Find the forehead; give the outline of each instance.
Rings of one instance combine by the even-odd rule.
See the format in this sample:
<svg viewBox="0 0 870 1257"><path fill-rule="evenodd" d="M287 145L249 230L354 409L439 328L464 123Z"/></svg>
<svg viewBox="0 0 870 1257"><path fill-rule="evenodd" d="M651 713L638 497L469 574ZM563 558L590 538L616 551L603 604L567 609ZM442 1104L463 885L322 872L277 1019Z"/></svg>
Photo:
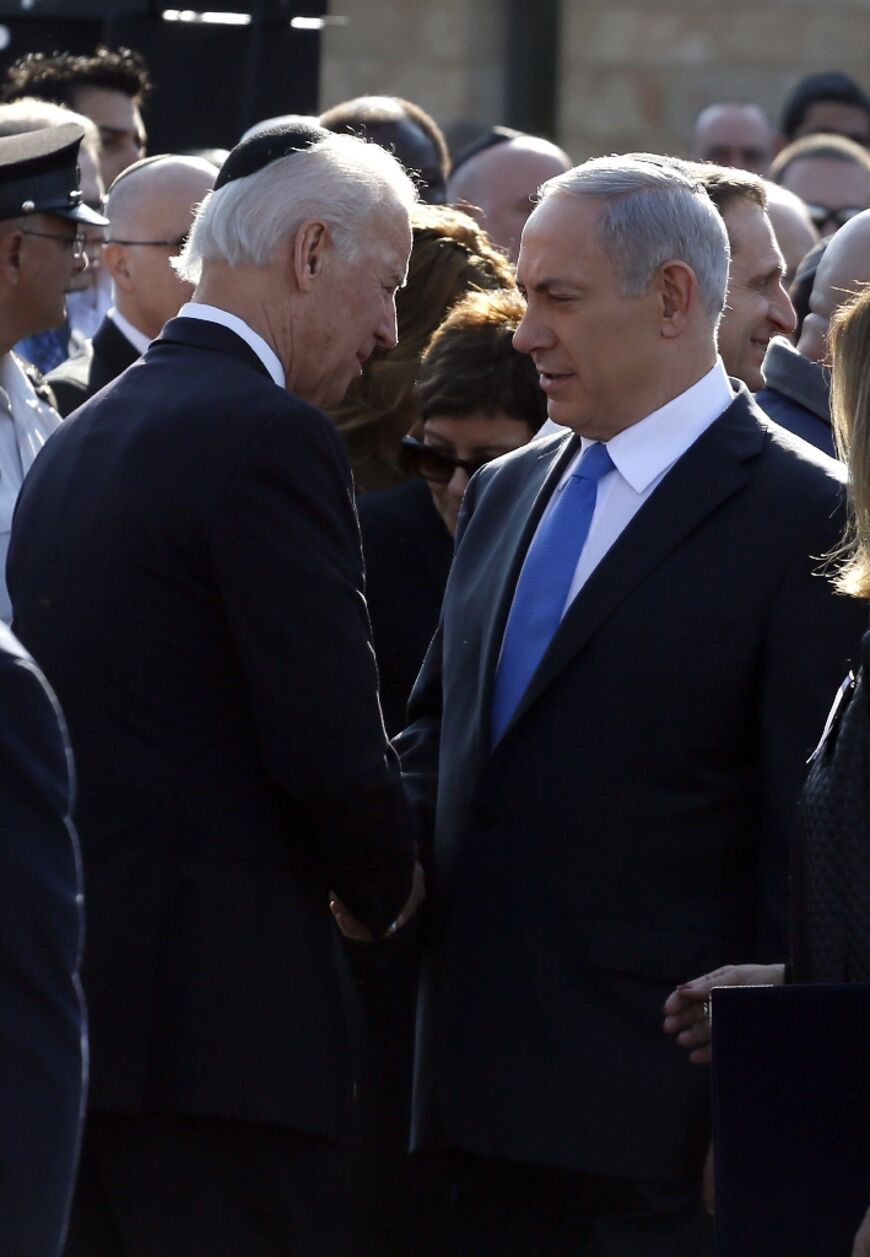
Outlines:
<svg viewBox="0 0 870 1257"><path fill-rule="evenodd" d="M835 208L859 205L870 206L870 171L852 161L818 157L808 157L794 161L788 166L783 176L783 185L808 202L820 204Z"/></svg>
<svg viewBox="0 0 870 1257"><path fill-rule="evenodd" d="M731 271L733 276L744 277L752 273L768 273L782 264L782 259L769 218L760 205L745 198L741 198L729 204L723 213L732 253Z"/></svg>
<svg viewBox="0 0 870 1257"><path fill-rule="evenodd" d="M705 112L698 121L697 132L702 141L708 143L751 144L765 144L769 137L769 128L764 116L753 106L729 105L713 107Z"/></svg>
<svg viewBox="0 0 870 1257"><path fill-rule="evenodd" d="M411 252L412 232L408 214L403 208L397 207L389 210L381 207L361 230L364 236L364 246L358 255L370 264L390 267L403 275Z"/></svg>
<svg viewBox="0 0 870 1257"><path fill-rule="evenodd" d="M798 130L799 135L828 131L853 137L865 139L870 135L870 116L859 106L833 101L817 101L810 105Z"/></svg>
<svg viewBox="0 0 870 1257"><path fill-rule="evenodd" d="M117 130L139 132L143 128L138 108L133 99L121 91L87 85L76 88L74 95L74 104L76 109L87 116L99 127L105 127Z"/></svg>
<svg viewBox="0 0 870 1257"><path fill-rule="evenodd" d="M604 206L595 198L558 193L547 198L534 209L523 231L517 267L518 280L528 287L554 279L577 280L603 268L612 270L599 242L597 228Z"/></svg>

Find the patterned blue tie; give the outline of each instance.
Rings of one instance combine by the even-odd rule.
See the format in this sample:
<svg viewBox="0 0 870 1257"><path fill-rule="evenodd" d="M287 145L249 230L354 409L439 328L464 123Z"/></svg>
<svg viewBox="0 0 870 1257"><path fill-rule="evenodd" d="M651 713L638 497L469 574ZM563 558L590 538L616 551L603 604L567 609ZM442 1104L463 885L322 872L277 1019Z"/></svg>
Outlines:
<svg viewBox="0 0 870 1257"><path fill-rule="evenodd" d="M537 531L523 565L506 625L501 656L495 680L491 723L492 745L498 743L559 625L579 558L588 535L596 503L598 482L614 465L604 443L594 443L585 450L578 465Z"/></svg>

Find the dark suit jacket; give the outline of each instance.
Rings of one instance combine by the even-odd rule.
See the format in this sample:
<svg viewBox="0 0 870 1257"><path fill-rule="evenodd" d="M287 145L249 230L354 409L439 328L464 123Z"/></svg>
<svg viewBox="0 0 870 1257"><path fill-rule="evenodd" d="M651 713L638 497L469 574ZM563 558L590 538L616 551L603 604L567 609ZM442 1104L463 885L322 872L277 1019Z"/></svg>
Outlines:
<svg viewBox="0 0 870 1257"><path fill-rule="evenodd" d="M381 699L387 733L395 736L405 725L408 698L437 624L453 552L453 540L434 506L427 482L416 477L400 485L363 495L357 500L366 570L366 590L379 673Z"/></svg>
<svg viewBox="0 0 870 1257"><path fill-rule="evenodd" d="M78 976L81 942L81 887L78 845L70 820L72 761L59 708L41 673L4 625L0 627L0 972L0 1252L18 1257L49 1257L59 1251L74 1178L84 1086L84 1013Z"/></svg>
<svg viewBox="0 0 870 1257"><path fill-rule="evenodd" d="M668 473L598 566L568 611L503 740L490 751L489 712L502 635L520 566L540 515L578 441L559 436L535 442L481 470L467 491L441 622L410 703L410 726L397 743L422 830L434 844L428 877L432 936L424 966L415 1089L414 1138L417 1146L454 1145L485 1155L649 1180L686 1182L698 1176L708 1134L708 1080L661 1031L662 1002L675 983L739 958L783 959L789 831L807 757L863 625L863 609L831 594L814 561L840 534L841 467L764 419L744 391Z"/></svg>
<svg viewBox="0 0 870 1257"><path fill-rule="evenodd" d="M362 583L361 550L349 467L340 439L323 414L277 388L247 344L222 326L177 318L126 373L77 412L34 467L17 509L8 561L16 625L53 682L66 711L79 768L78 812L89 898L89 921L84 976L92 1023L92 1105L101 1110L183 1112L279 1123L332 1136L342 1129L350 1083L329 890L333 888L376 933L384 933L409 893L413 855L398 769L383 733Z"/></svg>
<svg viewBox="0 0 870 1257"><path fill-rule="evenodd" d="M138 351L107 315L102 321L92 340L86 340L71 357L50 372L46 378L55 395L59 412L64 418L115 378L139 357Z"/></svg>

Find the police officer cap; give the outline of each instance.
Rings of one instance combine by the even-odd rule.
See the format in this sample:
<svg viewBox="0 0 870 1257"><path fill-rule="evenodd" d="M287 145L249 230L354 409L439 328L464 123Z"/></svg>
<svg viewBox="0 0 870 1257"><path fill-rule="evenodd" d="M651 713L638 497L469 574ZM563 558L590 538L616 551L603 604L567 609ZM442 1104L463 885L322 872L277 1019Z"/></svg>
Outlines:
<svg viewBox="0 0 870 1257"><path fill-rule="evenodd" d="M257 133L242 141L229 153L220 170L214 185L215 192L231 181L256 173L273 162L295 151L301 150L329 137L332 133L316 124L301 118L298 122L278 125Z"/></svg>
<svg viewBox="0 0 870 1257"><path fill-rule="evenodd" d="M38 212L49 213L78 222L104 226L109 221L83 203L79 185L78 150L85 131L77 123L65 123L24 133L0 138L0 220Z"/></svg>

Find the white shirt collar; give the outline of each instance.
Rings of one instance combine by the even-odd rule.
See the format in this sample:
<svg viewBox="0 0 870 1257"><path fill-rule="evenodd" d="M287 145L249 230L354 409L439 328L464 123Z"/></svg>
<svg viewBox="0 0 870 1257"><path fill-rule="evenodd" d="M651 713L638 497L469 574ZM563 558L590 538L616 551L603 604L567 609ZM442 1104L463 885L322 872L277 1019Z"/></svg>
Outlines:
<svg viewBox="0 0 870 1257"><path fill-rule="evenodd" d="M283 367L277 355L267 342L242 319L229 311L200 302L188 302L181 307L178 317L196 318L221 325L232 331L247 343L261 361L275 383L282 389L286 388L286 379Z"/></svg>
<svg viewBox="0 0 870 1257"><path fill-rule="evenodd" d="M607 442L607 448L618 472L637 493L641 493L678 460L703 432L733 402L734 394L721 359L717 358L716 363L699 381L642 420L625 429ZM581 451L593 443L589 438L581 437Z"/></svg>
<svg viewBox="0 0 870 1257"><path fill-rule="evenodd" d="M150 343L150 338L133 325L129 320L118 311L113 305L108 312L108 316L118 329L137 351L140 355L144 353Z"/></svg>

